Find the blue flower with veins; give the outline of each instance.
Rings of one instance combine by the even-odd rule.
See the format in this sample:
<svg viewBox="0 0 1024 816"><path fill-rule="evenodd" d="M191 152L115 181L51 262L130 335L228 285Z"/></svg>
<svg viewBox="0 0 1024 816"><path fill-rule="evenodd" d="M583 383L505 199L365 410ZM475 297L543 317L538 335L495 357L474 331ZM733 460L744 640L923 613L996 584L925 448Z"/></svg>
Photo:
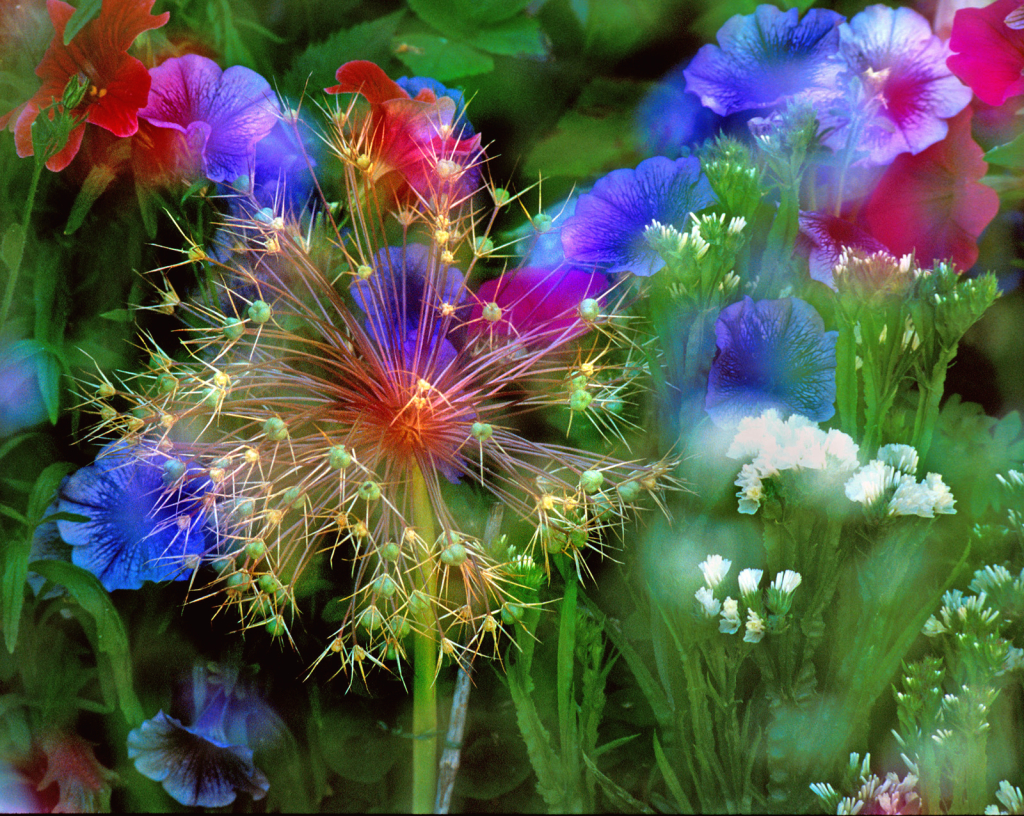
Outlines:
<svg viewBox="0 0 1024 816"><path fill-rule="evenodd" d="M86 516L86 521L57 520L59 534L71 548L72 562L96 575L108 590L140 588L145 581L182 580L199 564L199 559L213 550L217 541L206 496L212 484L203 467L190 460L118 441L103 447L93 464L80 469L67 480L60 490L58 512Z"/></svg>
<svg viewBox="0 0 1024 816"><path fill-rule="evenodd" d="M705 407L713 422L720 427L734 427L745 417L759 415L767 409L777 409L782 415L799 414L815 422L827 421L835 414L836 382L836 346L838 331L824 331L823 319L810 304L795 298L756 301L746 297L722 310L715 325L717 350L709 376Z"/></svg>
<svg viewBox="0 0 1024 816"><path fill-rule="evenodd" d="M579 196L573 216L566 220L560 232L565 261L578 268L600 268L611 274L625 271L646 278L665 267L665 262L650 244L646 231L655 223L684 230L690 215L715 203L716 198L697 158L689 157L673 161L663 157L655 157L643 161L634 169L617 169L598 180L591 191Z"/></svg>
<svg viewBox="0 0 1024 816"><path fill-rule="evenodd" d="M697 95L703 105L723 116L742 111L775 108L789 99L809 101L818 108L840 94L840 78L847 68L839 53L839 26L846 18L830 10L810 9L801 21L796 8L784 12L771 5L760 5L752 15L735 15L724 24L717 34L718 46L709 44L702 47L684 72L687 90Z"/></svg>

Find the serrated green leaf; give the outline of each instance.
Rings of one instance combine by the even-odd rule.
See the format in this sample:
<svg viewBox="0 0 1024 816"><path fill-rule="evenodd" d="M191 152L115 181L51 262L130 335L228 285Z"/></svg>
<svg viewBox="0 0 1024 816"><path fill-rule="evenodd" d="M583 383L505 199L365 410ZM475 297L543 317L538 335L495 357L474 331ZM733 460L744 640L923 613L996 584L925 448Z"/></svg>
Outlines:
<svg viewBox="0 0 1024 816"><path fill-rule="evenodd" d="M20 266L23 254L25 242L25 226L15 221L7 228L0 243L0 256L12 275Z"/></svg>
<svg viewBox="0 0 1024 816"><path fill-rule="evenodd" d="M63 39L64 46L69 45L72 40L100 11L102 4L102 0L82 0L65 27Z"/></svg>
<svg viewBox="0 0 1024 816"><path fill-rule="evenodd" d="M8 541L4 549L2 589L4 641L9 653L13 653L17 645L21 614L24 602L26 579L28 571L28 562L32 541L29 534ZM0 512L15 518L21 515L4 506L0 506ZM21 523L26 522L22 516Z"/></svg>
<svg viewBox="0 0 1024 816"><path fill-rule="evenodd" d="M593 177L616 168L635 164L636 157L632 133L632 120L623 112L595 115L587 115L574 110L567 113L559 121L553 133L538 142L526 161L527 175L545 174L583 178Z"/></svg>
<svg viewBox="0 0 1024 816"><path fill-rule="evenodd" d="M667 786L675 799L675 806L683 813L693 813L694 809L684 792L676 774L666 757L656 734L653 734L653 742L656 760Z"/></svg>
<svg viewBox="0 0 1024 816"><path fill-rule="evenodd" d="M133 687L131 669L132 665L127 634L124 624L108 593L97 577L87 570L70 563L54 560L36 560L30 565L32 571L53 582L63 586L95 623L94 650L105 659L100 661L101 683L110 682L115 690L120 708L129 726L136 727L145 717Z"/></svg>
<svg viewBox="0 0 1024 816"><path fill-rule="evenodd" d="M494 63L491 57L467 44L451 40L445 37L419 33L411 33L394 39L395 54L415 75L432 77L443 83L455 79L489 72L493 70Z"/></svg>
<svg viewBox="0 0 1024 816"><path fill-rule="evenodd" d="M494 54L512 56L545 57L549 50L538 23L535 19L524 16L509 20L499 25L479 29L471 37L467 38L472 45L484 51Z"/></svg>
<svg viewBox="0 0 1024 816"><path fill-rule="evenodd" d="M310 89L317 91L333 83L337 69L344 63L351 60L367 60L382 64L390 58L392 50L392 40L405 13L403 9L373 20L358 24L348 29L336 32L324 41L310 45L294 61L283 83L284 87L299 92L308 84Z"/></svg>
<svg viewBox="0 0 1024 816"><path fill-rule="evenodd" d="M515 17L525 10L533 0L409 0L408 5L418 17L442 33L470 34L478 29L496 25Z"/></svg>

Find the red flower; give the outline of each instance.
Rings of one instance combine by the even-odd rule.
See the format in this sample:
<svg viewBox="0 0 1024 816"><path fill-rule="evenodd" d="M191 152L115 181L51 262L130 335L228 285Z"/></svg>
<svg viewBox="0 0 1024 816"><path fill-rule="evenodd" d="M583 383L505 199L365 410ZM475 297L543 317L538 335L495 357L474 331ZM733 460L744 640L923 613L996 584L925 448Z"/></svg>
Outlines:
<svg viewBox="0 0 1024 816"><path fill-rule="evenodd" d="M1006 16L1020 7L1020 0L999 0L984 8L964 8L955 13L949 46L954 54L947 59L947 66L958 78L971 87L977 97L987 104L999 106L1008 98L1024 93L1024 30L1012 29L1005 24Z"/></svg>
<svg viewBox="0 0 1024 816"><path fill-rule="evenodd" d="M416 200L417 195L426 198L435 197L450 181L456 202L476 189L476 167L480 154L480 135L463 139L455 115L456 103L448 97L437 98L431 90L424 88L413 98L373 62L353 61L341 66L335 74L339 84L325 89L326 93L360 93L370 104L369 114L362 123L355 144L372 161L367 171L375 189L383 192L400 205Z"/></svg>
<svg viewBox="0 0 1024 816"><path fill-rule="evenodd" d="M55 34L35 72L43 84L29 101L0 120L0 128L13 120L17 154L22 157L34 155L31 127L42 109L61 99L65 86L72 77L81 76L88 80L89 87L82 101L72 112L86 121L73 129L66 145L46 162L51 171L60 171L67 166L79 150L87 122L97 125L120 137L132 136L138 129L137 111L147 103L151 80L146 67L137 59L127 54L127 50L141 32L163 26L169 18L169 12L154 16L149 13L155 0L104 0L100 13L79 32L66 47L63 43L64 30L76 9L61 0L46 0Z"/></svg>
<svg viewBox="0 0 1024 816"><path fill-rule="evenodd" d="M864 216L871 234L898 256L914 252L919 265L926 266L937 259L950 259L961 269L970 268L978 258L977 238L998 212L999 202L996 192L978 181L986 174L988 164L982 159L983 152L971 137L971 107L949 120L949 131L946 138L916 155L902 154L897 157L881 179L866 204Z"/></svg>

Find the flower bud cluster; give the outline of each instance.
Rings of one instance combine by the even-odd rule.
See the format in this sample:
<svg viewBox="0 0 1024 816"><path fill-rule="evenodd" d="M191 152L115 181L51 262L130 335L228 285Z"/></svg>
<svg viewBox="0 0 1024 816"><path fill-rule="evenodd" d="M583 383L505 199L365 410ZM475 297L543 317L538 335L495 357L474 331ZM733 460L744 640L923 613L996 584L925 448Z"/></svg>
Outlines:
<svg viewBox="0 0 1024 816"><path fill-rule="evenodd" d="M845 493L849 499L864 506L870 515L879 519L894 516L915 516L933 519L936 515L955 514L955 499L938 473L928 473L922 482L915 480L919 457L912 446L891 444L879 448L876 458L856 471L845 484Z"/></svg>

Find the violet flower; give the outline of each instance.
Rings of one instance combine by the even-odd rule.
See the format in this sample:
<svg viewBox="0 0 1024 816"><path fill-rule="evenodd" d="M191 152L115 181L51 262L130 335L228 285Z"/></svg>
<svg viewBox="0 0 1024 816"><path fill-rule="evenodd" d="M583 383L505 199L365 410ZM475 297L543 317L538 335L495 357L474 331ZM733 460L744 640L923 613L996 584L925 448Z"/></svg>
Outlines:
<svg viewBox="0 0 1024 816"><path fill-rule="evenodd" d="M823 9L810 9L801 21L795 8L784 12L771 5L760 5L752 15L736 15L726 22L717 34L718 46L709 44L702 47L684 72L688 90L699 97L703 105L722 116L741 111L776 107L788 99L799 99L818 104L838 94L839 78L846 68L838 53L839 37L838 26L845 19L835 12Z"/></svg>
<svg viewBox="0 0 1024 816"><path fill-rule="evenodd" d="M879 252L890 252L886 246L851 222L835 217L824 211L803 212L799 213L799 228L798 245L807 251L810 277L836 290L832 271L839 262L845 249L852 248L869 255Z"/></svg>
<svg viewBox="0 0 1024 816"><path fill-rule="evenodd" d="M107 590L140 588L145 581L184 580L202 556L214 550L216 539L205 497L212 483L197 464L116 441L103 448L92 465L81 468L64 483L60 491L59 512L86 516L88 521L57 520L60 535L72 549L72 562L96 575Z"/></svg>
<svg viewBox="0 0 1024 816"><path fill-rule="evenodd" d="M705 407L713 422L720 427L733 427L745 416L757 416L770 407L785 415L796 413L816 422L826 421L835 414L836 382L836 346L838 331L824 331L823 319L810 304L795 298L756 301L745 297L722 310L715 325L717 352L711 366Z"/></svg>
<svg viewBox="0 0 1024 816"><path fill-rule="evenodd" d="M645 232L654 221L684 229L690 214L715 204L716 198L697 158L689 157L672 161L662 156L643 160L635 169L617 169L598 180L590 193L580 195L573 216L566 221L560 233L566 262L581 268L598 267L609 273L629 272L646 278L664 267L666 263L648 243Z"/></svg>
<svg viewBox="0 0 1024 816"><path fill-rule="evenodd" d="M200 172L212 181L232 183L240 176L253 176L256 144L271 131L279 117L278 104L269 83L257 73L240 65L223 70L211 59L194 54L168 59L150 70L152 81L148 103L137 115L158 127L171 128L183 133Z"/></svg>

